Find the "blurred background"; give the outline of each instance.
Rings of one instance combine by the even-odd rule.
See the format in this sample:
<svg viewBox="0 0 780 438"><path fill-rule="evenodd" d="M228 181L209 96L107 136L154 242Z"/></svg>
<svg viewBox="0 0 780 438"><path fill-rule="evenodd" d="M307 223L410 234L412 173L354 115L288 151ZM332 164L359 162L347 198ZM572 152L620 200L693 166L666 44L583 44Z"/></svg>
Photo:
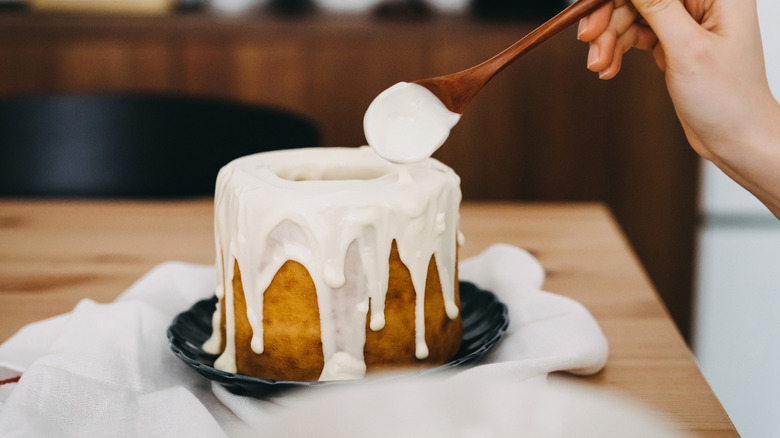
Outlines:
<svg viewBox="0 0 780 438"><path fill-rule="evenodd" d="M629 52L620 76L606 83L585 69L587 46L577 41L575 25L508 68L481 92L436 156L460 173L465 201L602 202L609 206L684 336L696 353L703 371L743 436L780 436L780 377L774 371L780 368L780 270L780 225L753 197L701 161L689 147L665 89L663 76L647 53ZM0 0L0 99L50 95L99 94L179 95L267 106L306 117L316 123L322 146L358 146L363 144L362 115L374 96L394 83L451 73L473 65L502 50L566 6L569 0L119 0ZM768 68L776 96L780 89L780 32L768 25L780 16L780 5L773 0L758 0ZM14 147L0 142L0 160Z"/></svg>

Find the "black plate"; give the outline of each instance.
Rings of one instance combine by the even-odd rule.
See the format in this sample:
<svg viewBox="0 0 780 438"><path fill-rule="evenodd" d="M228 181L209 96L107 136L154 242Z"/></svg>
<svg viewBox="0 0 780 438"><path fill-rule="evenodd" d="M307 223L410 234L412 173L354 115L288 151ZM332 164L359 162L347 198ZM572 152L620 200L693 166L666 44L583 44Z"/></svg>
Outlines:
<svg viewBox="0 0 780 438"><path fill-rule="evenodd" d="M216 307L217 297L212 297L195 303L190 309L176 316L169 328L167 334L172 351L188 365L206 377L223 385L233 393L258 397L267 397L288 389L341 383L345 381L277 381L252 377L221 371L213 367L214 362L218 356L204 352L201 346L210 337L212 330L211 318ZM457 355L449 362L443 365L403 375L405 376L427 374L475 363L497 345L503 336L509 323L507 307L490 292L482 290L468 282L460 282L461 312L464 339Z"/></svg>

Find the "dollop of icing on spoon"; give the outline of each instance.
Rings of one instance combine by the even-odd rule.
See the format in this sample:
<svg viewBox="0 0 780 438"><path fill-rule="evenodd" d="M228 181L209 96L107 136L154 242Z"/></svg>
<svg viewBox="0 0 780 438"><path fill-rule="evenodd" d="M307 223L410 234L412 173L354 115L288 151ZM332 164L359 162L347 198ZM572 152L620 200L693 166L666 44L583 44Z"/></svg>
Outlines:
<svg viewBox="0 0 780 438"><path fill-rule="evenodd" d="M406 163L418 161L429 157L445 142L451 130L459 120L461 115L450 111L439 98L426 88L415 83L399 82L379 94L369 106L364 117L364 132L368 143L378 155L389 161L397 163Z"/></svg>

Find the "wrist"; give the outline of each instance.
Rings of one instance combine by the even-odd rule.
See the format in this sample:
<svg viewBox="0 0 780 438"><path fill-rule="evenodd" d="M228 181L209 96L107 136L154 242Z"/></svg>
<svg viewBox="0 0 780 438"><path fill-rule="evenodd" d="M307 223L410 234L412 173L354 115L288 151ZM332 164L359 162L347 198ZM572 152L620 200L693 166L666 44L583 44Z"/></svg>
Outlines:
<svg viewBox="0 0 780 438"><path fill-rule="evenodd" d="M780 104L767 92L766 98L759 101L753 101L752 109L743 119L740 129L735 130L734 136L712 148L712 162L766 205L773 214L780 219Z"/></svg>

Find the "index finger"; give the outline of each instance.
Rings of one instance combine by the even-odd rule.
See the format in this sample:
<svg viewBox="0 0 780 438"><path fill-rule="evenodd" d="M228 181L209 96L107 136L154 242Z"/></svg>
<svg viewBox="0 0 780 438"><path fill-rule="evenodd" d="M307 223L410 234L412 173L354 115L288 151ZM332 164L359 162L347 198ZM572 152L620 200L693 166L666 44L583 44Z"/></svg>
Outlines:
<svg viewBox="0 0 780 438"><path fill-rule="evenodd" d="M621 7L626 4L629 0L614 0L603 5L587 16L582 19L579 24L577 38L585 42L590 42L594 40L606 30L610 22L613 12L616 8Z"/></svg>

